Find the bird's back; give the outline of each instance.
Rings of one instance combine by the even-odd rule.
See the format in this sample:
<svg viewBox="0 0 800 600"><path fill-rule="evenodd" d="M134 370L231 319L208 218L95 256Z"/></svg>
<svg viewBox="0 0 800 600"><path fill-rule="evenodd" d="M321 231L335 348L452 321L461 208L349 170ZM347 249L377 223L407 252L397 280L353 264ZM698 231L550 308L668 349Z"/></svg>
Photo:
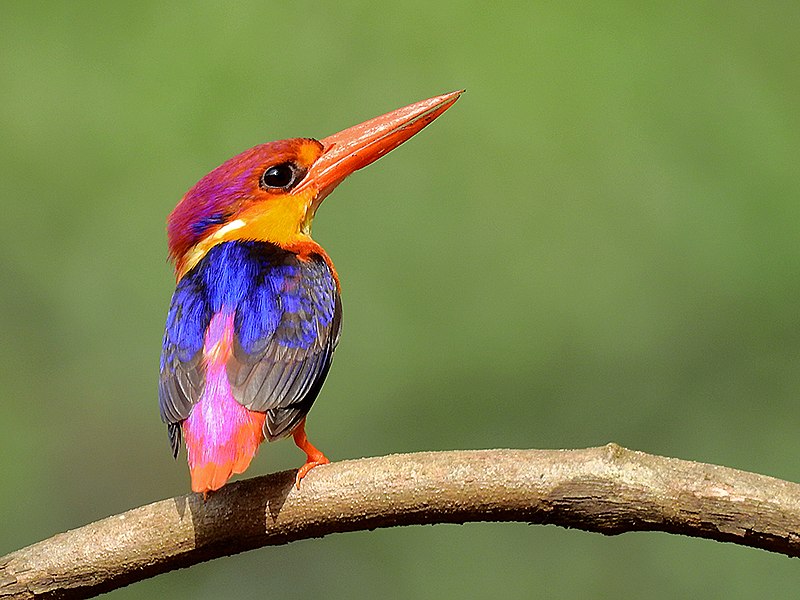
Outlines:
<svg viewBox="0 0 800 600"><path fill-rule="evenodd" d="M162 418L169 426L174 453L178 451L181 434L186 440L194 491L216 490L233 474L246 469L264 437L273 440L286 436L302 421L316 398L329 369L341 326L341 303L335 277L325 257L315 253L304 257L267 242L235 241L215 245L198 264L179 281L169 311L162 353L159 395Z"/></svg>

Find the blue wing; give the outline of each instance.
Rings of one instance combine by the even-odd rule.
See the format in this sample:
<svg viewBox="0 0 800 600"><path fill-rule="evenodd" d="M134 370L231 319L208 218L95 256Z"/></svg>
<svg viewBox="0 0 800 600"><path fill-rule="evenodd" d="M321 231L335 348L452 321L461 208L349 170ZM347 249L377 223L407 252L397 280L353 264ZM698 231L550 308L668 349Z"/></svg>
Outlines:
<svg viewBox="0 0 800 600"><path fill-rule="evenodd" d="M173 450L176 454L180 443L180 422L188 417L193 404L200 399L205 381L202 351L204 334L213 315L221 310L235 311L234 327L235 331L234 351L227 364L228 379L235 399L250 410L266 412L265 435L272 440L289 434L305 416L319 393L330 366L341 328L341 301L333 274L323 258L315 255L306 261L272 244L261 242L227 242L214 247L178 284L169 310L162 352L159 397L162 419L168 424Z"/></svg>
<svg viewBox="0 0 800 600"><path fill-rule="evenodd" d="M177 456L181 438L180 423L188 417L193 404L200 399L205 382L205 371L202 359L202 352L204 333L211 319L212 313L206 297L204 288L195 277L184 277L179 283L173 295L166 324L161 357L158 395L162 421L168 424L169 437L173 455Z"/></svg>
<svg viewBox="0 0 800 600"><path fill-rule="evenodd" d="M328 372L341 330L341 302L333 275L322 257L314 256L304 261L289 252L267 252L262 255L262 264L255 285L239 305L235 320L236 339L232 358L228 361L228 376L235 399L251 410L266 412L265 435L271 440L287 435L304 418L317 396Z"/></svg>

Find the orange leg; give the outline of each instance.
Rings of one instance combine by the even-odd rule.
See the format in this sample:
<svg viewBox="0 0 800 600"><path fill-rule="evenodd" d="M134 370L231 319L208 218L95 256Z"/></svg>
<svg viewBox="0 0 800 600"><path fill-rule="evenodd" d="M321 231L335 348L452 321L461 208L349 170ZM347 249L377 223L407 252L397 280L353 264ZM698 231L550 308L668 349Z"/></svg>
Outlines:
<svg viewBox="0 0 800 600"><path fill-rule="evenodd" d="M308 440L305 430L305 419L303 419L293 432L293 438L297 446L306 453L307 458L305 463L298 471L296 478L296 486L299 490L301 480L307 475L310 470L319 465L329 464L330 460Z"/></svg>

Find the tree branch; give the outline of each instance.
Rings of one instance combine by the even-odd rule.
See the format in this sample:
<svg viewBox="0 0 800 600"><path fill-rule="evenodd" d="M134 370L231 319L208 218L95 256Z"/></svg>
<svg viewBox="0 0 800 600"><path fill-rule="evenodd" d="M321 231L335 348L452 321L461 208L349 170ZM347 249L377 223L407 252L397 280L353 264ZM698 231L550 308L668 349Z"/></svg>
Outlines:
<svg viewBox="0 0 800 600"><path fill-rule="evenodd" d="M149 504L49 538L0 558L0 598L26 599L35 597L85 598L175 569L252 549L335 533L401 525L490 521L517 521L559 525L612 535L630 531L655 530L735 543L800 557L800 485L724 467L650 455L612 445L582 450L490 450L408 454L340 462L314 469L296 491L293 470L229 484L204 500L194 493Z"/></svg>

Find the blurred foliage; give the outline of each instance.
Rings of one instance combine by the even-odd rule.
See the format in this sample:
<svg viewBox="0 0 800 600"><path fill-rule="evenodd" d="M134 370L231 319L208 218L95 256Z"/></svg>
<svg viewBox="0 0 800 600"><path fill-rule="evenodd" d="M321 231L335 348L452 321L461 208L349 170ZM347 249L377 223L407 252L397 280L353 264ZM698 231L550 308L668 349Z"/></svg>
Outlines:
<svg viewBox="0 0 800 600"><path fill-rule="evenodd" d="M0 23L0 157L5 225L0 241L0 451L0 554L92 520L189 489L185 460L171 461L154 393L162 330L173 281L165 256L164 218L186 189L210 169L242 149L273 138L324 135L418 99L466 86L468 93L433 127L338 189L316 217L315 236L336 261L344 285L345 331L330 378L309 420L310 436L334 459L429 449L505 447L582 447L614 441L633 448L799 480L800 296L800 79L798 73L800 6L796 2L560 3L311 3L5 2ZM115 598L286 597L366 598L561 597L774 597L797 587L797 565L785 558L735 546L653 533L610 538L549 527L473 524L347 534L249 553L160 577L114 593ZM303 458L289 441L265 447L247 475L297 467Z"/></svg>

